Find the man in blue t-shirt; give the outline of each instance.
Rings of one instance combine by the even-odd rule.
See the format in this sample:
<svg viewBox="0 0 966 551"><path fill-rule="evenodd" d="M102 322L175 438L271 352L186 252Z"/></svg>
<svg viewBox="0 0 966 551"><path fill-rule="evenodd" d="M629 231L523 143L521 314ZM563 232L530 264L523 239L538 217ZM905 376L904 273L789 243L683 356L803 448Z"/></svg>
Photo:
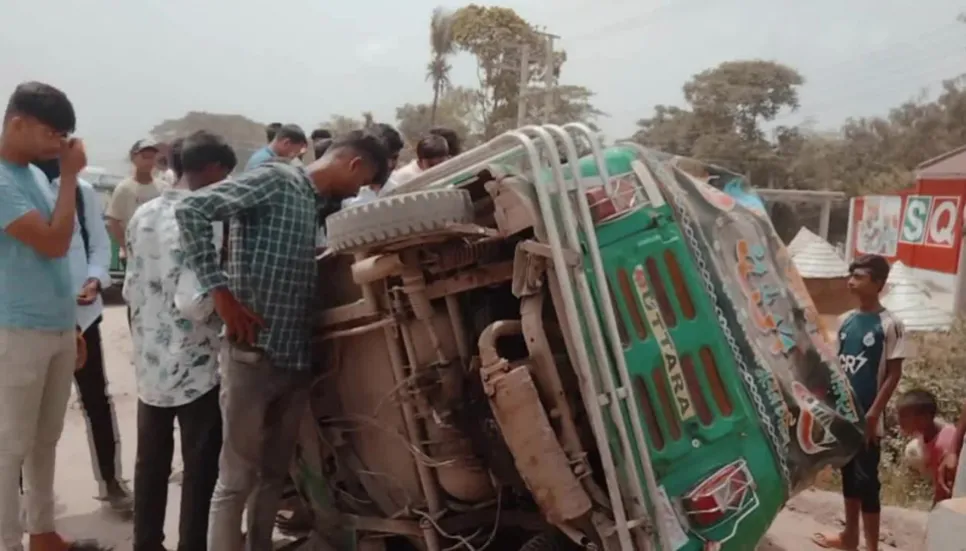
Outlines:
<svg viewBox="0 0 966 551"><path fill-rule="evenodd" d="M290 161L304 154L308 146L308 141L304 132L298 125L288 124L279 127L272 136L266 146L254 152L245 166L246 171L273 160L285 160Z"/></svg>
<svg viewBox="0 0 966 551"><path fill-rule="evenodd" d="M23 513L31 551L61 551L84 548L89 544L67 543L55 532L53 490L56 448L62 432L74 369L84 356L83 341L77 331L75 313L77 295L67 258L75 228L78 174L87 163L83 143L70 137L76 122L73 107L63 91L35 81L18 85L5 110L0 141L0 327L0 549L23 550L19 483L22 466L24 493ZM62 176L56 199L44 174L29 163L59 157Z"/></svg>
<svg viewBox="0 0 966 551"><path fill-rule="evenodd" d="M859 307L846 313L840 319L838 334L840 363L847 376L866 417L866 445L842 470L842 483L846 514L845 529L839 534L817 534L814 542L825 548L853 550L858 548L860 517L867 549L873 551L879 550L880 502L880 485L878 471L880 456L880 439L883 433L882 416L899 383L905 351L903 323L882 305L878 299L889 275L890 267L887 259L877 255L862 255L850 265L848 285Z"/></svg>

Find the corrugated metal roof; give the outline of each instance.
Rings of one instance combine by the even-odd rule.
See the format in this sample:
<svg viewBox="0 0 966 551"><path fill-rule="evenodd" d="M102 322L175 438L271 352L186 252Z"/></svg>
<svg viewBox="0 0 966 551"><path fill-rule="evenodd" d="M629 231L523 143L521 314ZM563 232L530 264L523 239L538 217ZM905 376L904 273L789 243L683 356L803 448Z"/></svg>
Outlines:
<svg viewBox="0 0 966 551"><path fill-rule="evenodd" d="M807 227L802 227L792 240L788 243L787 247L789 254L793 256L803 248L807 243L817 240L821 240L821 237L810 231Z"/></svg>
<svg viewBox="0 0 966 551"><path fill-rule="evenodd" d="M916 175L917 179L939 179L966 178L966 146L961 146L924 162L916 167Z"/></svg>
<svg viewBox="0 0 966 551"><path fill-rule="evenodd" d="M893 284L910 283L920 286L924 285L915 274L912 269L900 261L896 261L891 266L887 284Z"/></svg>
<svg viewBox="0 0 966 551"><path fill-rule="evenodd" d="M848 266L838 254L833 246L816 235L815 240L811 240L800 247L798 251L792 255L792 260L802 277L813 279L829 279L849 276Z"/></svg>
<svg viewBox="0 0 966 551"><path fill-rule="evenodd" d="M923 286L915 281L898 281L891 284L885 296L881 299L881 303L898 317L905 325L907 331L941 331L948 330L952 323L954 317L952 311L937 304Z"/></svg>

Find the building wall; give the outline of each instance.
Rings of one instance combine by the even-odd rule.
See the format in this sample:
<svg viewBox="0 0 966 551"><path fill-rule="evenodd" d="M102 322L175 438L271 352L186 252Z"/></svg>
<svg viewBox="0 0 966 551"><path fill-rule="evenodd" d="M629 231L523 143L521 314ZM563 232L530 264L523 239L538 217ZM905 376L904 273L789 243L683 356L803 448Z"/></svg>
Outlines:
<svg viewBox="0 0 966 551"><path fill-rule="evenodd" d="M952 290L959 267L959 258L962 241L963 209L966 204L966 178L960 179L920 180L914 187L892 194L852 198L852 214L850 220L850 257L867 253L880 254L894 261L900 260L939 286Z"/></svg>

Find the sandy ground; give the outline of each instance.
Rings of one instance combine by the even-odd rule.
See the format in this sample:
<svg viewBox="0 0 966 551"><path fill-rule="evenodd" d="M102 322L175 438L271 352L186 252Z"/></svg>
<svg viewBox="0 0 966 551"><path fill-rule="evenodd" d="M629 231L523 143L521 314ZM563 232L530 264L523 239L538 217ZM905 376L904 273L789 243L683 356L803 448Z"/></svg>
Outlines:
<svg viewBox="0 0 966 551"><path fill-rule="evenodd" d="M101 507L93 498L97 492L93 474L84 415L75 399L68 411L63 438L59 444L56 483L58 502L58 528L67 536L74 538L96 538L119 551L130 551L132 532L130 522L119 518ZM124 306L110 306L105 312L102 330L110 389L115 404L121 437L122 477L132 478L136 444L136 390L130 358L131 348ZM840 530L842 519L841 501L838 496L821 491L808 491L791 502L779 516L759 551L810 551L820 549L809 541L814 532ZM884 512L883 551L920 551L923 547L926 513L888 508ZM175 482L169 486L168 513L166 521L167 547L172 550L177 545L177 516L180 488ZM180 468L180 451L176 449L174 470Z"/></svg>
<svg viewBox="0 0 966 551"><path fill-rule="evenodd" d="M58 464L55 487L58 500L58 527L64 535L73 538L95 538L105 545L113 545L116 551L131 551L132 530L130 521L114 515L93 498L98 493L95 483L85 417L75 394L67 413L64 432L58 448ZM109 388L114 401L121 438L122 478L132 479L136 447L136 412L137 398L133 367L130 362L131 345L126 318L126 309L122 306L111 306L106 309L101 329ZM172 483L169 487L168 511L166 520L167 548L174 549L177 542L177 521L180 486ZM180 451L176 448L174 469L180 468Z"/></svg>

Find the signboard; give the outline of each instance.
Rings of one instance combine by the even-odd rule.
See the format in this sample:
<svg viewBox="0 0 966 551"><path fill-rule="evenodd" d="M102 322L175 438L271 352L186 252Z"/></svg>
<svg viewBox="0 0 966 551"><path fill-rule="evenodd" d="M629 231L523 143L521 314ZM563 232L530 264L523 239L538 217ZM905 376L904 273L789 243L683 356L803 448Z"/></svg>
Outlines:
<svg viewBox="0 0 966 551"><path fill-rule="evenodd" d="M899 260L911 267L948 274L957 274L960 248L962 242L963 206L966 201L966 182L952 181L921 181L913 188L890 195L854 197L850 223L852 238L851 248L852 256L864 254L879 254L893 261Z"/></svg>
<svg viewBox="0 0 966 551"><path fill-rule="evenodd" d="M959 225L959 197L934 197L926 231L926 245L951 248L956 244Z"/></svg>
<svg viewBox="0 0 966 551"><path fill-rule="evenodd" d="M863 254L876 254L888 257L896 257L900 215L902 208L902 198L894 196L869 196L864 198L862 212L857 229L857 239L856 250Z"/></svg>
<svg viewBox="0 0 966 551"><path fill-rule="evenodd" d="M924 196L911 196L907 199L900 240L901 242L915 245L919 245L924 242L926 234L926 227L929 215L932 205L932 198Z"/></svg>

